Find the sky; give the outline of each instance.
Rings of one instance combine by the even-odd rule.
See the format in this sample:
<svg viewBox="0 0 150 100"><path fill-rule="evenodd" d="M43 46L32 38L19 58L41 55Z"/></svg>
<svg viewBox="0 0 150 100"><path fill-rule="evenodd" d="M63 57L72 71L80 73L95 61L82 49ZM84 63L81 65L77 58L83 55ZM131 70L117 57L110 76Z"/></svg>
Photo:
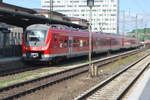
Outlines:
<svg viewBox="0 0 150 100"><path fill-rule="evenodd" d="M149 7L150 1L150 0L120 0L120 10L130 11L133 12L138 13L145 12L149 12L150 10L150 5ZM6 3L12 4L28 8L41 8L40 4L40 0L2 0Z"/></svg>
<svg viewBox="0 0 150 100"><path fill-rule="evenodd" d="M128 11L126 10L130 11L129 10L132 12L138 13L145 12L150 12L150 8L149 3L150 5L150 0L120 0L120 9L123 10Z"/></svg>
<svg viewBox="0 0 150 100"><path fill-rule="evenodd" d="M145 28L145 24L148 27L150 27L150 16L149 18L150 14L150 8L149 3L150 5L150 0L120 0L120 17L122 21L123 17L123 11L125 11L125 30L126 32L131 30L135 28L136 26L136 14L137 16L137 25L138 23L137 27L140 28ZM120 26L121 28L123 25L123 23L121 23ZM123 28L119 29L122 30L123 30Z"/></svg>
<svg viewBox="0 0 150 100"><path fill-rule="evenodd" d="M41 8L40 4L41 2L40 1L42 0L3 0L4 3L7 3L19 6L27 8Z"/></svg>
<svg viewBox="0 0 150 100"><path fill-rule="evenodd" d="M120 0L120 17L121 21L123 18L121 18L123 14L122 12L125 11L126 17L126 29L124 30L129 31L130 28L131 30L133 26L134 29L135 25L135 17L137 13L138 17L138 21L139 27L144 27L146 23L150 28L150 23L147 22L150 22L150 8L149 3L150 5L150 0ZM3 0L3 2L19 6L27 8L41 8L41 0ZM122 24L122 22L120 25L121 28Z"/></svg>

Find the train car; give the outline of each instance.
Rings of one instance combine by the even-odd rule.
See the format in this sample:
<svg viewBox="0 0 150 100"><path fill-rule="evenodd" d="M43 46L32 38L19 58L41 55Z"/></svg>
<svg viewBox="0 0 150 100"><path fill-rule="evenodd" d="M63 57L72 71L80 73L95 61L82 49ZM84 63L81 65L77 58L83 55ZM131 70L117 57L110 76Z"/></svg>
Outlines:
<svg viewBox="0 0 150 100"><path fill-rule="evenodd" d="M84 55L88 53L88 32L78 31L72 28L66 27L68 26L58 25L44 25L39 24L35 25L32 25L28 27L24 36L23 43L23 59L26 60L36 60L45 61L49 61L57 59L61 59L65 57L72 57L82 55Z"/></svg>
<svg viewBox="0 0 150 100"><path fill-rule="evenodd" d="M140 45L138 40L134 38L127 37L123 37L123 43L122 41L123 45L123 49L136 48L140 46L138 45Z"/></svg>
<svg viewBox="0 0 150 100"><path fill-rule="evenodd" d="M22 50L23 55L23 59L27 61L56 61L60 59L74 57L86 55L88 55L89 49L89 32L85 30L75 29L74 28L62 25L54 25L38 24L28 26L25 33L23 37ZM118 50L122 48L128 48L132 46L128 44L134 41L131 41L131 39L125 38L123 36L114 34L96 33L92 33L92 49L93 53L108 52L106 51L113 50Z"/></svg>
<svg viewBox="0 0 150 100"><path fill-rule="evenodd" d="M150 40L145 40L144 43L141 44L145 46L143 47L150 48Z"/></svg>

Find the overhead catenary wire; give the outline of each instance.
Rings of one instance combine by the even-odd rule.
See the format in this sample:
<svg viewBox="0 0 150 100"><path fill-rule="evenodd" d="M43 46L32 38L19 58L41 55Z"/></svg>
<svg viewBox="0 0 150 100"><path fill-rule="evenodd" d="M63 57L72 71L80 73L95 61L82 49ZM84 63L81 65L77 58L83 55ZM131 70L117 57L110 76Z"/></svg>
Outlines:
<svg viewBox="0 0 150 100"><path fill-rule="evenodd" d="M121 25L122 27L122 23L123 25L125 21L125 24L126 28L125 31L128 30L134 29L136 25L135 21L136 23L136 16L138 13L138 17L137 22L138 28L144 28L145 23L149 22L147 21L150 20L149 16L150 14L147 14L145 10L145 9L147 6L148 5L145 6L146 2L144 2L145 0L144 1L136 0L137 1L134 0L129 1L137 8L135 9L139 9L139 11L134 11L134 9L129 8L129 13L128 15L127 13L128 11L125 10L126 14L126 18L124 22L122 17L121 19L120 17L120 22L119 22ZM123 11L120 11L121 14L120 14L123 18ZM123 31L121 27L120 29Z"/></svg>

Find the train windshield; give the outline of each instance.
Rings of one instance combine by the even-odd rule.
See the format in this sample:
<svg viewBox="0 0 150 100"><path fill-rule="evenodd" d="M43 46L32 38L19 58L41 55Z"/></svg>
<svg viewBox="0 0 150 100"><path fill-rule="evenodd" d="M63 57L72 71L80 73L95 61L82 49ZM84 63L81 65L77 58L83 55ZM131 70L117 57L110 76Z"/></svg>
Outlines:
<svg viewBox="0 0 150 100"><path fill-rule="evenodd" d="M29 30L31 31L27 31L27 41L42 41L40 42L44 41L43 42L45 41L47 31L45 30L31 30L33 31Z"/></svg>
<svg viewBox="0 0 150 100"><path fill-rule="evenodd" d="M26 45L31 46L44 46L45 45L45 41L47 33L47 31L45 30L27 30L26 33Z"/></svg>

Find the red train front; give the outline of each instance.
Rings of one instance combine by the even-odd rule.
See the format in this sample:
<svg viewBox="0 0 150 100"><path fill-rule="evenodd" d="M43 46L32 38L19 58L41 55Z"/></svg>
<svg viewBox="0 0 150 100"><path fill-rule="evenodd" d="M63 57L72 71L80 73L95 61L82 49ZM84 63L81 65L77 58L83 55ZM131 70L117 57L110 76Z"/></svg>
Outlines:
<svg viewBox="0 0 150 100"><path fill-rule="evenodd" d="M50 33L49 30L49 26L44 25L40 25L36 24L38 25L32 25L27 28L23 38L23 43L22 47L23 57L24 60L38 60L45 61L50 60L49 55L50 51L49 50L50 44L49 46L51 39L50 41L51 37L51 34L48 33Z"/></svg>

